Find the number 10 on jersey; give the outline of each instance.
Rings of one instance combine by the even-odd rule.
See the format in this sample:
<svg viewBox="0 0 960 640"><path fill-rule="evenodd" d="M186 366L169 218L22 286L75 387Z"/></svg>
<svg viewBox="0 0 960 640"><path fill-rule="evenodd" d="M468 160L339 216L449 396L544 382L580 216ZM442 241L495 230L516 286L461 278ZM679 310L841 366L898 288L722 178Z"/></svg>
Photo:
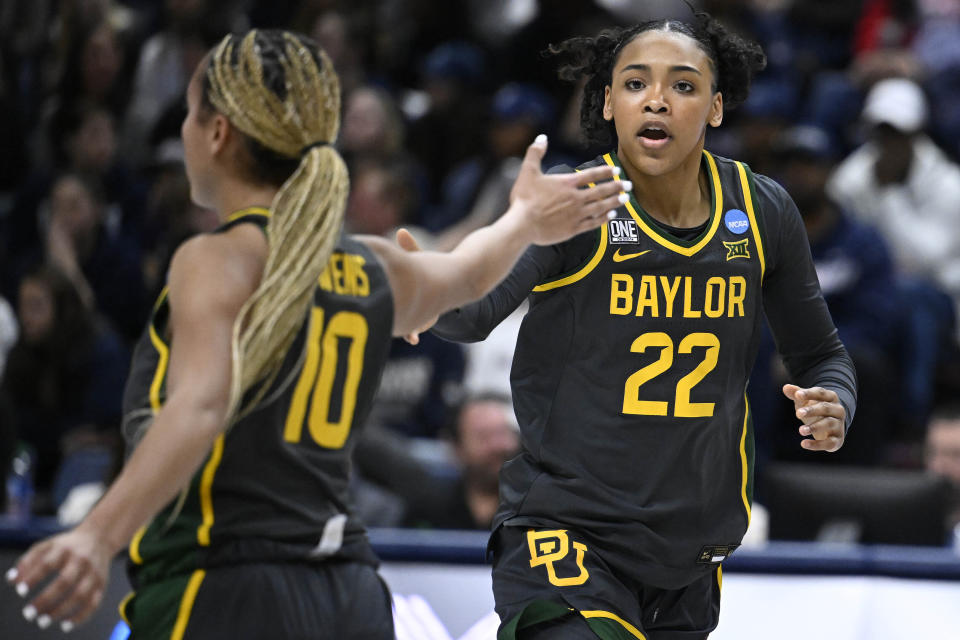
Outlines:
<svg viewBox="0 0 960 640"><path fill-rule="evenodd" d="M284 440L296 443L301 441L305 421L312 439L320 446L336 450L344 446L350 431L356 406L356 397L363 367L363 360L369 327L364 317L356 312L342 311L334 313L325 326L324 308L312 307L305 362L296 386L285 423ZM350 340L343 374L338 375L341 338ZM338 419L334 422L331 418L331 406L335 391L339 391L340 407ZM339 382L340 389L335 390L335 382ZM306 414L309 400L309 416Z"/></svg>

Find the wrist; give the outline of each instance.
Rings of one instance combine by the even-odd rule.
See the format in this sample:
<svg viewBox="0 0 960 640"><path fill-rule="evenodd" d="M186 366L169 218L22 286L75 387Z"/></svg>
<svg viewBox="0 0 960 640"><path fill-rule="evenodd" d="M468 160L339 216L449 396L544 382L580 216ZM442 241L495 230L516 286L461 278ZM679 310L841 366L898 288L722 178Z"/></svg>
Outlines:
<svg viewBox="0 0 960 640"><path fill-rule="evenodd" d="M530 205L518 199L512 203L505 214L498 221L504 229L505 236L511 240L519 242L524 246L533 243L536 237L535 232L535 226L533 222L533 212Z"/></svg>

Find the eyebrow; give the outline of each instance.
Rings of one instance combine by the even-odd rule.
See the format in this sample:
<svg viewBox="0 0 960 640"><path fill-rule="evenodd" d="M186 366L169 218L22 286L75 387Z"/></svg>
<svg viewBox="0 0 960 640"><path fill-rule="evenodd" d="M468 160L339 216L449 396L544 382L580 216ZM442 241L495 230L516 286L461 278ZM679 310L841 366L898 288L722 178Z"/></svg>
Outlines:
<svg viewBox="0 0 960 640"><path fill-rule="evenodd" d="M700 71L692 66L684 65L675 65L670 67L670 72L691 72L698 75L702 75ZM645 64L630 64L621 69L619 73L623 73L632 70L650 71L650 66Z"/></svg>

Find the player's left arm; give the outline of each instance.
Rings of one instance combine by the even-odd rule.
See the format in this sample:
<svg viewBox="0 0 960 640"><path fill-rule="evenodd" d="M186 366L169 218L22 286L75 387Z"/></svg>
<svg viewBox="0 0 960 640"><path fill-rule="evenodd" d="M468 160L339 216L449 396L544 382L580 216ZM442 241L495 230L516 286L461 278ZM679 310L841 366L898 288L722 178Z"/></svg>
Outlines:
<svg viewBox="0 0 960 640"><path fill-rule="evenodd" d="M175 497L200 466L224 428L231 380L231 340L233 324L241 309L258 284L263 263L260 230L245 224L220 236L200 236L184 244L173 257L169 279L172 338L167 383L167 397L154 422L107 493L76 528L33 545L7 574L7 581L16 583L17 592L24 597L49 580L42 590L35 592L23 614L29 619L35 618L42 627L61 620L72 626L86 620L98 606L106 588L110 563L115 554L127 545L135 532Z"/></svg>
<svg viewBox="0 0 960 640"><path fill-rule="evenodd" d="M857 382L853 363L840 340L820 288L802 219L792 199L778 184L763 176L755 176L759 215L763 215L765 222L767 270L763 286L764 309L784 363L794 384L784 385L783 392L795 405L796 416L804 423L799 427L799 434L805 437L800 446L810 450L835 451L842 446L856 407Z"/></svg>

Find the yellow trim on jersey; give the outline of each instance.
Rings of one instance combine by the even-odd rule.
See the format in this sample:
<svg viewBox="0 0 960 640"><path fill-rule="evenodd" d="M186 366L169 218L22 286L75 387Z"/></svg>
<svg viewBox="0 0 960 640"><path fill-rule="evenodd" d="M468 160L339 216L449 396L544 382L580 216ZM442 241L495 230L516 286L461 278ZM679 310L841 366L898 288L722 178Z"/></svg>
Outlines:
<svg viewBox="0 0 960 640"><path fill-rule="evenodd" d="M226 218L225 223L229 223L248 215L261 215L270 218L271 212L269 209L261 207L248 207L235 212L231 214Z"/></svg>
<svg viewBox="0 0 960 640"><path fill-rule="evenodd" d="M212 501L212 484L216 470L222 458L225 434L221 434L215 442L209 459L203 469L200 486L200 500L202 516L202 523L198 529L197 534L198 543L202 546L210 546L210 530L214 521L214 513Z"/></svg>
<svg viewBox="0 0 960 640"><path fill-rule="evenodd" d="M748 480L748 464L746 452L746 441L749 412L749 405L747 397L745 392L744 398L745 404L745 410L739 450L741 459L742 477L741 496L746 511L748 527L751 519L751 507L746 493Z"/></svg>
<svg viewBox="0 0 960 640"><path fill-rule="evenodd" d="M627 631L640 640L646 640L646 637L634 626L613 613L600 610L595 610L591 611L579 611L584 618L604 618L614 620L623 626Z"/></svg>
<svg viewBox="0 0 960 640"><path fill-rule="evenodd" d="M756 245L761 267L761 283L765 273L765 254L761 237L760 230L758 226L749 182L744 165L740 162L735 162L739 173L741 186L743 193L746 210L751 226L752 232Z"/></svg>
<svg viewBox="0 0 960 640"><path fill-rule="evenodd" d="M682 255L689 257L694 255L707 245L714 236L720 224L723 201L722 188L716 163L712 155L704 149L703 154L706 159L713 187L713 195L715 203L711 224L705 235L693 246L685 247L669 240L648 225L634 207L630 200L625 205L634 220L649 238L664 247ZM615 166L611 154L607 153L602 157L609 166ZM615 179L619 179L618 175Z"/></svg>
<svg viewBox="0 0 960 640"><path fill-rule="evenodd" d="M547 282L534 287L533 292L541 292L568 285L578 281L582 279L586 276L598 265L605 254L607 247L608 237L607 225L606 223L598 229L600 229L600 240L596 251L588 263L576 272L568 276L552 281Z"/></svg>
<svg viewBox="0 0 960 640"><path fill-rule="evenodd" d="M132 591L127 594L123 598L118 605L118 611L122 619L127 625L129 628L130 622L126 613L126 608L129 603L133 598L136 592Z"/></svg>
<svg viewBox="0 0 960 640"><path fill-rule="evenodd" d="M183 636L185 632L196 596L196 595L205 576L205 570L197 570L193 572L182 597L176 621L170 640L182 640Z"/></svg>
<svg viewBox="0 0 960 640"><path fill-rule="evenodd" d="M164 381L169 358L169 349L156 332L151 322L149 329L149 335L152 343L158 353L159 358L156 370L150 388L149 395L151 408L155 414L160 410L161 406L160 395L160 391Z"/></svg>
<svg viewBox="0 0 960 640"><path fill-rule="evenodd" d="M148 525L144 525L136 532L131 540L129 547L129 556L132 562L138 565L143 564L143 560L140 554L139 546L143 537L147 530Z"/></svg>
<svg viewBox="0 0 960 640"><path fill-rule="evenodd" d="M717 581L718 587L722 592L722 584L723 580L722 571L722 566L718 566L717 569Z"/></svg>

